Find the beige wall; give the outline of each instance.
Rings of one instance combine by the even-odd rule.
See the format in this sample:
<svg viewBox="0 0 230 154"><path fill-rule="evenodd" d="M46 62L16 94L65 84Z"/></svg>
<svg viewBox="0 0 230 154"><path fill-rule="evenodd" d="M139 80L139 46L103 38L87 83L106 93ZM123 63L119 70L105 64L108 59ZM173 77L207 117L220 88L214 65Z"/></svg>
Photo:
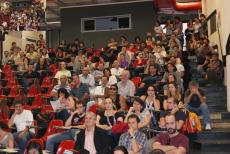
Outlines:
<svg viewBox="0 0 230 154"><path fill-rule="evenodd" d="M204 12L207 16L208 15L214 11L216 8L217 12L217 20L219 27L221 41L222 47L223 55L226 55L226 51L225 48L228 37L228 36L230 33L230 17L229 12L230 12L229 8L230 4L230 0L203 0L203 14ZM225 68L225 84L227 87L227 111L229 111L230 113L230 55L228 55L226 59L226 62L227 64ZM213 34L209 37L209 38L211 42L219 42L219 40L217 32Z"/></svg>
<svg viewBox="0 0 230 154"><path fill-rule="evenodd" d="M34 32L32 31L24 31L22 32L9 32L9 34L5 36L5 41L3 43L3 51L8 50L11 48L11 44L12 42L16 42L18 47L19 47L23 50L25 49L25 45L28 43L30 43L30 44L32 43L26 40L28 38L36 40L40 39L39 38L39 34L43 34L45 40L46 34L45 36L45 31Z"/></svg>
<svg viewBox="0 0 230 154"><path fill-rule="evenodd" d="M11 48L11 43L13 42L17 42L17 46L21 48L22 48L22 40L21 42L22 33L20 32L9 32L9 34L7 35L5 35L5 41L3 43L3 51L8 50Z"/></svg>
<svg viewBox="0 0 230 154"><path fill-rule="evenodd" d="M223 55L227 55L226 54L225 48L228 36L230 32L230 21L229 12L230 0L204 0L202 1L203 5L202 11L206 16L210 15L215 9L217 12L217 22L219 26L220 36L221 43L222 47ZM211 44L215 44L217 43L220 48L220 46L218 32L216 32L209 36L209 37Z"/></svg>

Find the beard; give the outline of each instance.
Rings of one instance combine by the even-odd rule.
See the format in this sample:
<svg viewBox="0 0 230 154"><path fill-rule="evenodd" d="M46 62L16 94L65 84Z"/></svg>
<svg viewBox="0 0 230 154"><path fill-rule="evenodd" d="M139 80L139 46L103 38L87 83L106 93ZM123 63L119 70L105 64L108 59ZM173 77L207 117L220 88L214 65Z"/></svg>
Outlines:
<svg viewBox="0 0 230 154"><path fill-rule="evenodd" d="M174 134L176 131L176 129L170 128L168 128L167 131L169 134Z"/></svg>

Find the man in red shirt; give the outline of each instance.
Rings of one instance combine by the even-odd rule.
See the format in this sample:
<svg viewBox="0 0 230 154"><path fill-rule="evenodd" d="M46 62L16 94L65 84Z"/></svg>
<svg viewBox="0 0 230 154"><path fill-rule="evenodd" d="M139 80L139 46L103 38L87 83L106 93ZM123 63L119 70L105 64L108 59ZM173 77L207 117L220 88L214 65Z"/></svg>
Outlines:
<svg viewBox="0 0 230 154"><path fill-rule="evenodd" d="M161 133L158 135L156 140L154 144L153 145L153 149L159 149L163 150L167 154L184 154L188 153L189 147L189 141L187 137L179 133L177 129L176 120L174 115L169 113L169 114L166 115L165 120L167 131L167 133Z"/></svg>

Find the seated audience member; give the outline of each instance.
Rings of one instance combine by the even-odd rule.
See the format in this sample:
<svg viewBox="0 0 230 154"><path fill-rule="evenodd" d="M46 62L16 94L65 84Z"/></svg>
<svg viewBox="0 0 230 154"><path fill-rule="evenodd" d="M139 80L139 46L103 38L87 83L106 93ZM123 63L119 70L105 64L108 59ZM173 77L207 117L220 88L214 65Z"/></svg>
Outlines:
<svg viewBox="0 0 230 154"><path fill-rule="evenodd" d="M128 70L123 70L120 76L121 82L120 80L117 84L118 88L118 93L122 96L128 97L129 96L134 96L135 92L135 87L134 83L130 80L129 79L130 74Z"/></svg>
<svg viewBox="0 0 230 154"><path fill-rule="evenodd" d="M30 110L26 110L25 111L24 106L20 100L19 101L15 101L14 105L15 109L15 110L8 123L8 126L11 127L15 124L17 132L13 133L14 138L18 147L20 150L20 154L23 154L25 149L26 142L32 137L34 136L35 131L33 128L31 129L28 127L32 125L33 119L33 115L31 111Z"/></svg>
<svg viewBox="0 0 230 154"><path fill-rule="evenodd" d="M155 51L154 55L155 55L157 60L160 65L164 65L165 63L165 59L163 59L167 57L167 53L166 52L162 47L161 45L157 45L155 49Z"/></svg>
<svg viewBox="0 0 230 154"><path fill-rule="evenodd" d="M182 63L180 58L176 58L176 60L175 67L176 67L178 72L179 72L182 78L184 75L185 69Z"/></svg>
<svg viewBox="0 0 230 154"><path fill-rule="evenodd" d="M118 115L117 111L113 109L113 105L114 105L111 99L112 98L105 98L103 106L104 104L105 109L102 113L98 113L97 116L97 127L98 127L105 130L110 130L114 124L116 124L117 119L119 118Z"/></svg>
<svg viewBox="0 0 230 154"><path fill-rule="evenodd" d="M4 51L3 54L2 65L6 65L11 58L11 55L9 51Z"/></svg>
<svg viewBox="0 0 230 154"><path fill-rule="evenodd" d="M211 130L210 117L210 115L208 107L206 103L206 98L204 92L199 88L199 84L197 82L193 81L192 80L189 84L189 89L185 92L184 101L186 107L190 112L194 112L200 115L202 114L204 119L203 120L203 126L205 129L206 130Z"/></svg>
<svg viewBox="0 0 230 154"><path fill-rule="evenodd" d="M58 90L62 88L66 89L69 94L70 94L71 89L67 82L67 76L63 75L60 77L60 84L59 84L55 86L54 87L51 92L51 94L53 97L57 97L58 91Z"/></svg>
<svg viewBox="0 0 230 154"><path fill-rule="evenodd" d="M96 86L93 92L92 91L92 96L95 102L101 104L105 98L106 96L107 98L109 89L107 86L108 81L108 77L107 76L103 76L101 79L101 86Z"/></svg>
<svg viewBox="0 0 230 154"><path fill-rule="evenodd" d="M203 64L205 60L205 54L206 56L209 52L213 52L213 48L211 47L209 43L211 42L206 38L204 39L203 40L203 45L197 50L198 52L197 51L197 56L198 64Z"/></svg>
<svg viewBox="0 0 230 154"><path fill-rule="evenodd" d="M167 104L166 111L165 113L161 113L163 114L170 113L174 115L175 115L176 120L177 124L177 129L178 131L181 130L185 122L186 118L186 114L182 111L180 110L179 105L179 101L173 97L169 97L167 100L166 106Z"/></svg>
<svg viewBox="0 0 230 154"><path fill-rule="evenodd" d="M74 74L72 78L73 78L73 80L71 84L72 84L72 88L70 92L70 94L76 98L78 102L79 101L82 101L84 104L85 106L89 99L89 90L88 86L84 83L82 83L79 76L75 74Z"/></svg>
<svg viewBox="0 0 230 154"><path fill-rule="evenodd" d="M60 120L66 121L69 116L69 111L75 110L76 99L71 96L70 97L68 91L64 88L60 88L58 91L58 100L54 103L59 103L61 104L60 108L56 109L55 108L56 114L56 118L58 119L62 119Z"/></svg>
<svg viewBox="0 0 230 154"><path fill-rule="evenodd" d="M102 154L107 154L111 152L110 150L109 139L109 138L106 131L100 128L96 127L96 115L92 112L87 112L85 116L85 120L84 125L85 125L85 129L80 131L77 136L77 141L75 145L75 149L80 151L80 153L84 153L95 154L95 153ZM99 139L100 141L97 140Z"/></svg>
<svg viewBox="0 0 230 154"><path fill-rule="evenodd" d="M165 88L164 93L165 96L169 97L173 97L179 101L181 101L182 97L182 96L178 89L177 88L176 84L174 83L176 82L170 82L167 84L167 88Z"/></svg>
<svg viewBox="0 0 230 154"><path fill-rule="evenodd" d="M28 66L28 67L27 71L23 74L24 79L23 82L23 86L25 87L26 91L28 90L30 85L32 84L34 79L37 78L39 79L40 75L38 72L33 70L33 65L31 62Z"/></svg>
<svg viewBox="0 0 230 154"><path fill-rule="evenodd" d="M145 102L145 108L150 111L160 111L160 101L156 98L156 94L154 86L150 85L151 86L148 86L147 90L146 95L142 95L140 98Z"/></svg>
<svg viewBox="0 0 230 154"><path fill-rule="evenodd" d="M32 62L36 62L36 61L38 57L38 54L32 47L27 54L26 52L26 57Z"/></svg>
<svg viewBox="0 0 230 154"><path fill-rule="evenodd" d="M82 71L82 75L81 73L79 76L81 83L83 83L87 84L87 85L89 88L90 93L95 87L95 81L94 76L90 74L90 68L88 67L84 67Z"/></svg>
<svg viewBox="0 0 230 154"><path fill-rule="evenodd" d="M127 118L128 118L130 114L136 114L140 120L138 123L138 128L144 128L149 127L150 122L151 118L150 111L145 108L145 104L143 100L142 101L139 97L135 97L133 103L132 108L131 106L128 112L126 117L125 122L127 122Z"/></svg>
<svg viewBox="0 0 230 154"><path fill-rule="evenodd" d="M156 83L156 81L158 81L162 78L159 76L159 72L157 68L157 65L150 65L149 67L148 65L148 70L146 70L143 77L142 84L141 83L140 87L148 86L148 85Z"/></svg>
<svg viewBox="0 0 230 154"><path fill-rule="evenodd" d="M117 58L118 62L120 67L122 68L120 65L120 55L122 54L124 57L124 61L128 61L126 62L130 63L133 55L133 53L132 53L128 50L126 46L122 46L121 50L118 55Z"/></svg>
<svg viewBox="0 0 230 154"><path fill-rule="evenodd" d="M50 153L56 153L55 147L58 147L58 143L59 144L64 140L75 140L76 135L79 133L79 129L69 129L69 130L59 133L48 136L48 138L46 144L46 150L50 151ZM82 125L84 122L85 114L84 109L83 102L78 101L76 105L76 110L72 112L70 112L70 115L68 119L66 120L65 125L67 127L72 127L76 126L80 128L81 128L85 127Z"/></svg>
<svg viewBox="0 0 230 154"><path fill-rule="evenodd" d="M197 66L197 70L198 74L202 77L204 76L206 71L207 71L208 67L210 64L212 55L210 51L209 53L205 55L205 59L204 62Z"/></svg>
<svg viewBox="0 0 230 154"><path fill-rule="evenodd" d="M98 113L97 116L97 124L96 122L97 127L98 127L105 130L109 132L112 128L112 126L116 124L119 120L119 122L123 122L124 121L124 117L118 112L113 108L114 104L111 98L107 98L104 100L104 104L103 104L105 109L102 113ZM111 143L112 147L115 147L117 144L119 139L119 135L114 134L110 134L111 139Z"/></svg>
<svg viewBox="0 0 230 154"><path fill-rule="evenodd" d="M111 85L109 89L108 97L110 97L114 103L116 110L121 111L125 111L127 109L126 100L124 96L120 96L118 93L118 88L116 84L112 85Z"/></svg>
<svg viewBox="0 0 230 154"><path fill-rule="evenodd" d="M176 120L175 115L174 115L170 113L166 115L165 120L167 131L167 133L163 132L158 135L154 144L153 145L153 149L160 149L167 153L168 154L184 154L188 153L189 147L189 141L187 137L183 135L178 132Z"/></svg>
<svg viewBox="0 0 230 154"><path fill-rule="evenodd" d="M116 40L114 40L116 39L112 37L111 39L110 37L110 41L107 45L107 47L111 48L109 49L117 50L117 46L118 44Z"/></svg>
<svg viewBox="0 0 230 154"><path fill-rule="evenodd" d="M169 74L167 77L167 79L164 84L163 86L164 94L166 97L168 95L169 91L169 84L174 84L176 87L177 92L181 94L181 91L178 89L181 89L181 86L177 84L176 79L176 78L173 74Z"/></svg>
<svg viewBox="0 0 230 154"><path fill-rule="evenodd" d="M117 78L122 74L120 73L124 70L119 66L119 63L116 59L113 64L113 67L111 69L111 74L117 77Z"/></svg>
<svg viewBox="0 0 230 154"><path fill-rule="evenodd" d="M147 138L145 134L144 133L140 131L139 126L140 119L139 118L136 114L130 114L132 115L128 115L127 121L129 126L129 130L121 135L119 141L119 146L123 146L127 149L130 154L133 153L137 153L144 154L145 152L145 147L147 142Z"/></svg>
<svg viewBox="0 0 230 154"><path fill-rule="evenodd" d="M110 69L109 68L105 68L103 72L105 77L106 76L107 76L109 80L108 79L108 84L106 85L110 86L114 84L117 84L117 80L116 76L112 75L111 74ZM98 84L101 84L101 80L100 83Z"/></svg>
<svg viewBox="0 0 230 154"><path fill-rule="evenodd" d="M129 62L125 59L125 54L123 53L122 52L119 56L118 62L119 60L119 66L123 69L127 68L129 66Z"/></svg>
<svg viewBox="0 0 230 154"><path fill-rule="evenodd" d="M56 73L54 78L58 79L58 83L60 84L60 80L63 75L64 75L68 78L71 77L71 72L70 71L66 69L66 63L63 61L62 60L59 64L59 71L56 72L58 73Z"/></svg>
<svg viewBox="0 0 230 154"><path fill-rule="evenodd" d="M210 63L208 66L207 73L207 79L209 83L214 84L218 83L222 83L222 81L224 73L224 67L222 62L219 58L219 54L217 53L213 53Z"/></svg>
<svg viewBox="0 0 230 154"><path fill-rule="evenodd" d="M14 148L14 139L12 134L6 130L8 128L6 124L4 122L0 122L0 148Z"/></svg>
<svg viewBox="0 0 230 154"><path fill-rule="evenodd" d="M42 154L43 152L42 153L42 149L41 145L35 142L31 142L28 146L26 150L27 152L27 154Z"/></svg>
<svg viewBox="0 0 230 154"><path fill-rule="evenodd" d="M114 154L128 154L128 153L127 149L123 146L118 146L114 148L113 153Z"/></svg>
<svg viewBox="0 0 230 154"><path fill-rule="evenodd" d="M178 85L178 90L181 92L183 92L183 86L180 73L178 72L176 68L172 63L168 63L167 66L167 70L164 74L162 80L162 82L167 82L168 76L172 74L172 76L173 74L176 80L174 81L176 81L176 85Z"/></svg>
<svg viewBox="0 0 230 154"><path fill-rule="evenodd" d="M91 76L92 74L94 78L96 83L98 84L100 80L104 73L103 72L104 68L104 64L102 63L98 63L98 64L95 69L91 74Z"/></svg>

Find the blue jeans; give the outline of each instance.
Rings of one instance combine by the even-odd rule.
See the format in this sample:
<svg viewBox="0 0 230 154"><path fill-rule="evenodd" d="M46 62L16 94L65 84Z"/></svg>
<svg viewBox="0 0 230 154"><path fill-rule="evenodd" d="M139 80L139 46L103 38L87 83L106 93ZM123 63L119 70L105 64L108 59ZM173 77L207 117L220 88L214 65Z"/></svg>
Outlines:
<svg viewBox="0 0 230 154"><path fill-rule="evenodd" d="M203 127L205 127L207 123L210 123L210 115L208 107L206 103L201 103L200 107L192 107L189 105L186 106L186 107L190 112L194 112L198 114L199 115L203 115Z"/></svg>
<svg viewBox="0 0 230 154"><path fill-rule="evenodd" d="M51 154L57 153L56 152L57 149L54 148L57 147L58 143L59 144L64 140L74 140L75 136L76 131L75 133L74 130L69 130L61 133L54 134L49 136L46 143L46 150L50 151Z"/></svg>
<svg viewBox="0 0 230 154"><path fill-rule="evenodd" d="M17 146L20 150L19 154L20 152L20 154L24 154L24 152L27 141L28 141L35 135L31 132L26 132L23 136L19 138L18 134L22 132L21 131L19 132L13 133L13 136L16 142L16 148Z"/></svg>

